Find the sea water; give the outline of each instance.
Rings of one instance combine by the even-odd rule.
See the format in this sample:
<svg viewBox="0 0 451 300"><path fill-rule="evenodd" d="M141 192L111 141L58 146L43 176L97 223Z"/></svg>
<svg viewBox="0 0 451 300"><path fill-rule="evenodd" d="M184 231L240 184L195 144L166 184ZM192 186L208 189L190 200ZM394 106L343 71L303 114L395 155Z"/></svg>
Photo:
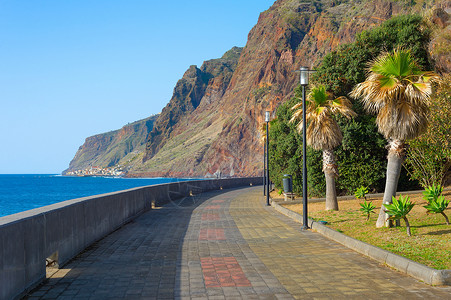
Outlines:
<svg viewBox="0 0 451 300"><path fill-rule="evenodd" d="M124 178L102 177L73 177L57 175L4 175L0 174L0 217L44 206L67 200L128 189L136 187L188 180L192 179L165 178Z"/></svg>

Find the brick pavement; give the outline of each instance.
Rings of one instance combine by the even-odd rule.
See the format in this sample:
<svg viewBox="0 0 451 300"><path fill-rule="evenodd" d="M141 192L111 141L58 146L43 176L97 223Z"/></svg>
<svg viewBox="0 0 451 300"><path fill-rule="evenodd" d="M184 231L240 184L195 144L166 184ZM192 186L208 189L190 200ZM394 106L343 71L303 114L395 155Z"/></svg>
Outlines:
<svg viewBox="0 0 451 300"><path fill-rule="evenodd" d="M29 294L28 299L344 299L386 299L390 298L415 299L451 299L451 288L431 287L385 267L313 232L300 230L299 224L265 206L260 187L206 193L183 199L146 213L92 246L57 272L46 283Z"/></svg>

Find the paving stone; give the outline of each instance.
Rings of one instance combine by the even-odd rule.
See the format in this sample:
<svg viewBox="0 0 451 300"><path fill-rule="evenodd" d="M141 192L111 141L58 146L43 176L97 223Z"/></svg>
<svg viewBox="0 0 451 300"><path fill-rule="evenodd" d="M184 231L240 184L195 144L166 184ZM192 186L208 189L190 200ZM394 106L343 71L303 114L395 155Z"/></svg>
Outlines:
<svg viewBox="0 0 451 300"><path fill-rule="evenodd" d="M266 206L260 187L205 193L172 202L160 208L147 212L90 247L57 273L63 278L50 278L47 283L30 293L29 299L343 299L378 299L382 298L425 299L450 299L451 288L431 287L389 269L309 230L301 230L300 225Z"/></svg>

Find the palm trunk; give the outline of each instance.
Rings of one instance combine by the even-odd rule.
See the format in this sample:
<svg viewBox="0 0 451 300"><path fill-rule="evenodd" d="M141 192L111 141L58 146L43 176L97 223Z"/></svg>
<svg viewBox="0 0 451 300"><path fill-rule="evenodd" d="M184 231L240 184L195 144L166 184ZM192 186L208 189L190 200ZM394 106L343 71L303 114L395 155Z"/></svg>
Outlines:
<svg viewBox="0 0 451 300"><path fill-rule="evenodd" d="M390 142L390 147L388 157L385 191L384 190L383 204L392 204L392 197L396 197L397 186L401 170L402 163L404 159L404 143L398 140L394 140ZM385 225L388 227L391 225L391 221L388 220L389 215L385 213L385 207L382 205L376 225L379 228Z"/></svg>
<svg viewBox="0 0 451 300"><path fill-rule="evenodd" d="M325 174L326 184L326 210L339 210L337 198L336 193L335 178L338 177L338 171L337 166L335 162L335 159L333 150L323 150L323 170Z"/></svg>
<svg viewBox="0 0 451 300"><path fill-rule="evenodd" d="M407 234L409 236L411 236L410 223L409 225L408 219L404 216L403 218L406 224Z"/></svg>
<svg viewBox="0 0 451 300"><path fill-rule="evenodd" d="M442 211L441 213L444 217L446 221L446 224L449 225L450 225L449 220L446 214Z"/></svg>

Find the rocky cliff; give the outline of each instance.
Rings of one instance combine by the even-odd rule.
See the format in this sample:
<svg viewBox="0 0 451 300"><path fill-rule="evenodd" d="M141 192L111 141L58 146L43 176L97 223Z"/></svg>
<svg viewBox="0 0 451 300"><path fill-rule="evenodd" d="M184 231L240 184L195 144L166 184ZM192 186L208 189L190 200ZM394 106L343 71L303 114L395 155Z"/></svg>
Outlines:
<svg viewBox="0 0 451 300"><path fill-rule="evenodd" d="M235 47L228 51L219 59L212 59L203 63L200 69L193 65L185 72L182 78L177 83L170 101L158 117L152 130L147 138L146 154L143 161L151 159L166 143L171 136L174 127L185 117L189 116L198 108L200 104L209 105L219 100L223 95L235 70L242 48Z"/></svg>
<svg viewBox="0 0 451 300"><path fill-rule="evenodd" d="M274 111L283 101L292 96L292 92L298 83L298 74L293 72L303 65L312 68L318 65L323 56L343 43L352 42L357 33L375 26L395 15L415 12L423 13L435 6L436 10L432 18L444 28L448 27L447 10L451 6L450 1L400 1L378 0L374 1L332 0L277 0L271 8L261 14L256 25L249 33L245 48L233 48L221 58L207 61L199 68L191 66L177 84L171 99L157 119L146 140L145 154L130 167L129 176L209 176L213 174L229 176L246 176L261 175L263 149L260 129L263 122L264 110ZM435 52L435 58L446 70L449 60L449 34L441 34L431 47Z"/></svg>
<svg viewBox="0 0 451 300"><path fill-rule="evenodd" d="M209 93L196 93L200 96L199 106L190 105L183 116L176 107L179 100L177 86L172 99L160 117L163 124L166 119L165 131L153 131L147 140L147 155L142 165L130 170L137 175L194 176L203 176L215 173L224 175L239 176L260 175L262 171L262 149L260 133L258 129L262 123L265 110L274 111L280 103L292 95L292 91L298 82L297 74L292 72L302 66L315 67L324 55L341 44L352 41L357 33L377 25L393 16L423 9L435 5L434 1L424 1L413 6L410 1L326 1L277 0L271 8L261 14L257 24L249 34L247 44L241 52L237 65L229 81L221 81L217 84L213 78L206 85L204 80L199 86L202 91L218 89L213 102ZM190 79L199 77L194 68L188 71ZM171 110L178 116L177 122L171 122Z"/></svg>
<svg viewBox="0 0 451 300"><path fill-rule="evenodd" d="M152 129L157 116L157 115L123 126L121 129L102 134L96 135L86 138L85 142L78 150L74 158L70 163L69 168L62 173L64 174L75 171L87 169L93 167L105 168L121 166L125 171L131 166L138 156L142 157L145 152L146 137Z"/></svg>

